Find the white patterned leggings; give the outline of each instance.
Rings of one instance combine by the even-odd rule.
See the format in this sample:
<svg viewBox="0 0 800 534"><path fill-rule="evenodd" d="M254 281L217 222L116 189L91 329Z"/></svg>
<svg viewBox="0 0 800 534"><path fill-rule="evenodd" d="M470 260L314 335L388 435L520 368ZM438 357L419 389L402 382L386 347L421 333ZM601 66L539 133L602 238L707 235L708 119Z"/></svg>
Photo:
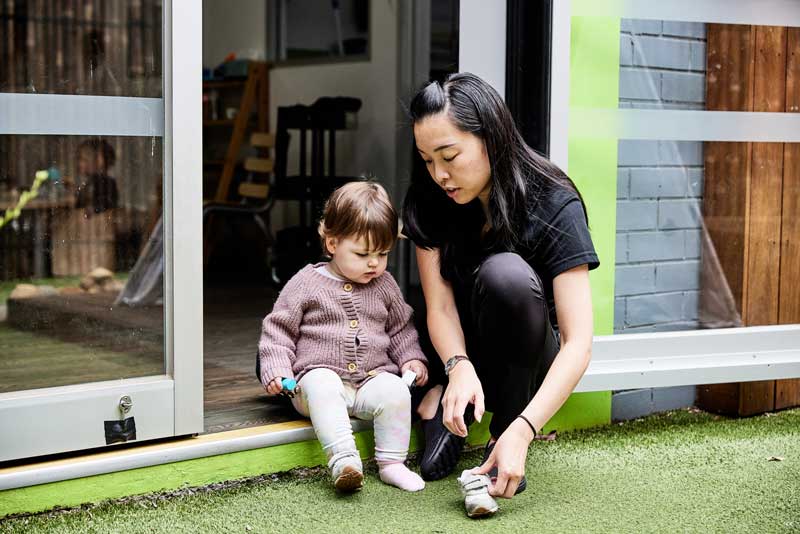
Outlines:
<svg viewBox="0 0 800 534"><path fill-rule="evenodd" d="M300 394L291 400L296 410L311 419L315 432L328 458L328 466L332 467L339 460L346 457L359 458L353 435L349 416L374 421L375 457L379 464L402 462L406 459L409 444L411 416L409 389L399 376L389 373L380 373L358 388L340 378L334 371L323 367L308 372L299 380Z"/></svg>

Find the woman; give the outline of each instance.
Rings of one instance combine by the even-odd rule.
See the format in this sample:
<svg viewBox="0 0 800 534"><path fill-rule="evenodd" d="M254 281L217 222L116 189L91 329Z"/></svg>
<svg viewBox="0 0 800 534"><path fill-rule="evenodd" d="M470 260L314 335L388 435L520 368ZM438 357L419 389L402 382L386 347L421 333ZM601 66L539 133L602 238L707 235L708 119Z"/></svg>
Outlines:
<svg viewBox="0 0 800 534"><path fill-rule="evenodd" d="M588 271L600 265L589 234L585 205L571 180L553 164L526 145L503 101L492 87L475 75L462 73L449 76L443 84L434 81L419 91L410 104L416 147L431 176L413 180L406 197L403 212L406 234L417 244L417 258L426 304L429 339L445 367L446 378L426 393L419 408L427 446L420 465L423 479L438 479L453 471L472 416L480 421L485 408L493 412L490 438L479 473L487 473L494 480L489 489L492 495L508 498L525 489L524 470L528 447L535 435L564 403L584 373L591 357L592 309Z"/></svg>

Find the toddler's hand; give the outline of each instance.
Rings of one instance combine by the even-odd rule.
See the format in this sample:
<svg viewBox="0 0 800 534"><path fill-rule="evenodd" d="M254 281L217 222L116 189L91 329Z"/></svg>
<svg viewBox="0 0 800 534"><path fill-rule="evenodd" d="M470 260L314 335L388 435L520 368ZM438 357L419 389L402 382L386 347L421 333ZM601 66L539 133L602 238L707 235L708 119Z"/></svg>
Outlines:
<svg viewBox="0 0 800 534"><path fill-rule="evenodd" d="M428 379L428 371L426 365L422 361L418 360L410 360L404 364L401 368L401 376L405 371L409 370L413 371L417 376L415 384L417 386L422 386L426 384Z"/></svg>
<svg viewBox="0 0 800 534"><path fill-rule="evenodd" d="M282 383L283 377L275 377L264 387L269 395L277 395L281 393L283 389Z"/></svg>

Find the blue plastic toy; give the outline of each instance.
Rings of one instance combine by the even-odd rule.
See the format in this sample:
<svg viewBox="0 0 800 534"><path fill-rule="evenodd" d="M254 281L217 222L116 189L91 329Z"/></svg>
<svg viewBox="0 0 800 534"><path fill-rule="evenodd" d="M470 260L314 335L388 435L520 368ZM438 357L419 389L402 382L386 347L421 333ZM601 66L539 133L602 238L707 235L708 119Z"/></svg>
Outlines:
<svg viewBox="0 0 800 534"><path fill-rule="evenodd" d="M281 394L293 398L299 391L296 380L289 378L283 378L281 382L282 388Z"/></svg>

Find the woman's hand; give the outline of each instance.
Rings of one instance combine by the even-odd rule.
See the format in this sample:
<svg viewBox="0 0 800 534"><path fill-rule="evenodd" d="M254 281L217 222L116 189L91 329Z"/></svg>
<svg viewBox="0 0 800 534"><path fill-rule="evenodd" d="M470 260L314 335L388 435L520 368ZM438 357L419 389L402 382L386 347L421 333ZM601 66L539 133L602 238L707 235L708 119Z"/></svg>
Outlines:
<svg viewBox="0 0 800 534"><path fill-rule="evenodd" d="M283 377L275 377L264 387L269 395L277 395L281 393L283 389L282 383Z"/></svg>
<svg viewBox="0 0 800 534"><path fill-rule="evenodd" d="M402 365L401 370L401 376L408 370L413 371L416 375L415 386L423 386L427 383L428 377L428 371L426 366L421 360L411 360Z"/></svg>
<svg viewBox="0 0 800 534"><path fill-rule="evenodd" d="M443 411L443 423L450 432L461 437L466 437L468 430L464 420L464 412L470 402L474 405L474 415L476 420L480 422L484 413L484 396L482 386L473 366L469 360L462 360L453 368L448 377L449 382L442 399Z"/></svg>
<svg viewBox="0 0 800 534"><path fill-rule="evenodd" d="M498 471L497 478L490 487L490 494L496 497L509 498L513 497L520 482L525 473L525 464L529 445L535 436L527 423L520 419L515 419L499 438L485 463L472 472L479 474L487 474L496 464Z"/></svg>

